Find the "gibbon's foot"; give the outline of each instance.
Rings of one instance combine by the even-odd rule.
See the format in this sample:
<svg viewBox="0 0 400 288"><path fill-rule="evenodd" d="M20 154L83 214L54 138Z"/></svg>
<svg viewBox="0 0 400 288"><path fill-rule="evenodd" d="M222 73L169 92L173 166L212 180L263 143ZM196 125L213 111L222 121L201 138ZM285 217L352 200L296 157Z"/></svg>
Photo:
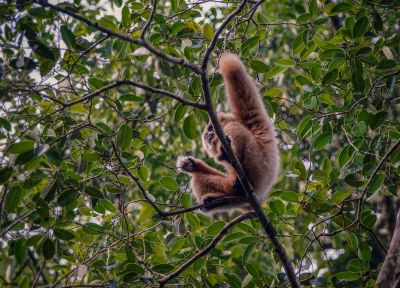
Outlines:
<svg viewBox="0 0 400 288"><path fill-rule="evenodd" d="M203 200L203 204L204 206L200 209L203 211L209 211L210 209L209 205L212 201L222 197L224 196L215 197L217 196L206 196Z"/></svg>
<svg viewBox="0 0 400 288"><path fill-rule="evenodd" d="M196 165L195 158L191 157L180 156L177 160L177 168L182 172L189 172L187 173L194 172L196 169Z"/></svg>

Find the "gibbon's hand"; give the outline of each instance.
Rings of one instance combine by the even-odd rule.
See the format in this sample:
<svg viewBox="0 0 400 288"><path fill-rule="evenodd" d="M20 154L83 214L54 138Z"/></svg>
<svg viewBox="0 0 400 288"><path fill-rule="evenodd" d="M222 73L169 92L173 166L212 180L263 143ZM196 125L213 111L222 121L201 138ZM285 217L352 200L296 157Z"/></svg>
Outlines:
<svg viewBox="0 0 400 288"><path fill-rule="evenodd" d="M177 164L176 165L179 171L183 172L184 173L191 173L195 171L197 167L195 158L190 156L179 156L177 160Z"/></svg>

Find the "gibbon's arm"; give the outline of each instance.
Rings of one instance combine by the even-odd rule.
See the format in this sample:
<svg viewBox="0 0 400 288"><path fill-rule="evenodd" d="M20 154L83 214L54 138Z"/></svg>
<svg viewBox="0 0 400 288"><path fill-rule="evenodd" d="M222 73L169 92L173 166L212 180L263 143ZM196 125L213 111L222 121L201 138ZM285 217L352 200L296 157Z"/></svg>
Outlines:
<svg viewBox="0 0 400 288"><path fill-rule="evenodd" d="M235 195L240 187L236 181L235 175L223 173L209 166L201 160L193 157L184 157L180 156L177 161L177 166L180 171L191 175L192 179L191 184L193 193L198 203L203 203L208 200L214 199L226 196Z"/></svg>
<svg viewBox="0 0 400 288"><path fill-rule="evenodd" d="M224 84L230 108L234 115L239 119L251 130L254 128L259 129L266 129L270 128L272 124L266 112L259 92L252 78L247 73L244 66L236 54L226 53L222 55L220 62L220 71L224 80Z"/></svg>

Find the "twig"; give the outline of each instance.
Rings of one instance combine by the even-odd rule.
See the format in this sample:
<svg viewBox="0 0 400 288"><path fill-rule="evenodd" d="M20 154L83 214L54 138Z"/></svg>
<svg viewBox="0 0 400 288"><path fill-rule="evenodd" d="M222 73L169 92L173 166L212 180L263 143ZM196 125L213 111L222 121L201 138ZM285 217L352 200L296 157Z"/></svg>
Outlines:
<svg viewBox="0 0 400 288"><path fill-rule="evenodd" d="M123 162L120 156L117 148L114 142L112 142L114 153L118 161L123 169L128 175L135 183L142 195L157 212L161 216L163 212L161 210L154 201L151 200L147 192L141 184L138 178L132 174L125 164Z"/></svg>
<svg viewBox="0 0 400 288"><path fill-rule="evenodd" d="M159 285L160 288L165 287L166 283L180 275L185 269L191 265L197 260L205 255L214 248L219 242L229 231L234 225L247 219L255 217L257 215L253 212L248 212L237 217L232 220L226 224L220 232L212 239L211 243L202 250L196 254L179 267L177 270L170 274L160 280Z"/></svg>
<svg viewBox="0 0 400 288"><path fill-rule="evenodd" d="M148 20L143 28L142 32L140 36L140 37L144 42L145 38L145 35L147 31L150 27L152 20L153 20L157 5L157 0L153 0L151 13Z"/></svg>

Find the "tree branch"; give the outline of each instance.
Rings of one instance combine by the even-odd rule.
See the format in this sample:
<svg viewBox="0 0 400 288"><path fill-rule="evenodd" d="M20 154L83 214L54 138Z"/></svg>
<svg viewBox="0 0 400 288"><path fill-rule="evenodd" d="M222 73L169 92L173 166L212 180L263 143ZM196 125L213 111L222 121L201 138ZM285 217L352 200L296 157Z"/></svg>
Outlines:
<svg viewBox="0 0 400 288"><path fill-rule="evenodd" d="M170 92L152 87L147 85L124 79L125 80L116 80L116 82L105 86L97 90L82 97L82 98L72 102L62 104L66 107L63 108L72 106L82 102L88 101L101 94L111 89L124 85L128 85L140 88L147 91L165 96L172 99L177 101L185 105L195 107L201 109L206 109L204 104L184 99Z"/></svg>
<svg viewBox="0 0 400 288"><path fill-rule="evenodd" d="M212 239L211 243L202 250L196 254L177 269L177 270L161 279L159 283L160 288L165 287L166 283L180 275L185 269L191 265L197 260L205 255L210 252L229 231L234 225L247 219L252 218L256 216L254 212L248 212L237 217L232 220L226 224L220 232Z"/></svg>
<svg viewBox="0 0 400 288"><path fill-rule="evenodd" d="M142 39L132 38L131 36L118 32L112 30L102 26L97 23L90 20L80 15L73 12L72 11L50 3L46 0L34 0L34 2L44 7L48 7L49 8L70 16L84 23L89 26L101 31L106 34L134 44L138 45L147 49L155 55L167 61L184 66L199 74L201 72L200 67L194 63L188 61L183 58L180 58L169 55L157 49L147 42Z"/></svg>
<svg viewBox="0 0 400 288"><path fill-rule="evenodd" d="M388 288L395 287L396 278L396 274L395 272L397 267L400 262L400 249L399 245L400 241L400 210L398 211L395 229L393 235L388 252L385 259L376 281L376 288Z"/></svg>
<svg viewBox="0 0 400 288"><path fill-rule="evenodd" d="M242 11L245 6L247 2L247 0L243 0L237 8L226 18L218 29L215 33L212 39L210 44L205 53L204 59L203 59L201 67L203 71L203 72L207 70L207 66L209 61L210 56L215 47L219 37L222 32L231 20L238 14Z"/></svg>

